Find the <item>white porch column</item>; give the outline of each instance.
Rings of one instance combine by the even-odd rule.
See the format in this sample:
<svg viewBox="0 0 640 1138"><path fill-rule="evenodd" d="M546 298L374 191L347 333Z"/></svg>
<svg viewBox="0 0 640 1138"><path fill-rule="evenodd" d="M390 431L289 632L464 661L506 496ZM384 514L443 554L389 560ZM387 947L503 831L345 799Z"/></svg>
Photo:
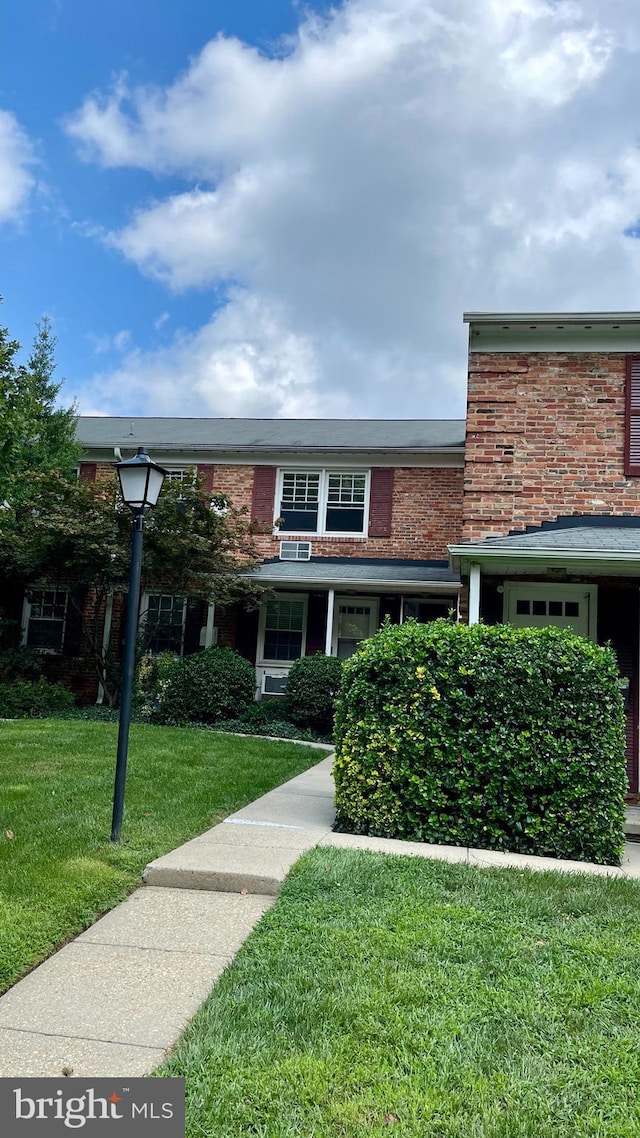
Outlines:
<svg viewBox="0 0 640 1138"><path fill-rule="evenodd" d="M334 606L335 598L335 591L333 588L328 590L327 599L327 614L326 627L325 650L325 655L330 656L332 653L333 627Z"/></svg>
<svg viewBox="0 0 640 1138"><path fill-rule="evenodd" d="M469 582L469 626L480 622L480 565L476 563L470 565Z"/></svg>
<svg viewBox="0 0 640 1138"><path fill-rule="evenodd" d="M204 648L209 648L213 646L214 627L215 615L215 603L209 601L207 611L207 619L205 631Z"/></svg>

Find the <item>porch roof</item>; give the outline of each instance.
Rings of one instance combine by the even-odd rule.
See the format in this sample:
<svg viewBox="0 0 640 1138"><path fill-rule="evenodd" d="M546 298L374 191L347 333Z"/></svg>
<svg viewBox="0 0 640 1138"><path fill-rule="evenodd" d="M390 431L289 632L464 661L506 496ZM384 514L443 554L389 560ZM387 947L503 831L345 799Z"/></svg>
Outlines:
<svg viewBox="0 0 640 1138"><path fill-rule="evenodd" d="M458 569L469 562L499 559L512 561L533 559L554 562L558 561L631 562L640 561L640 516L583 515L565 516L501 536L491 536L479 541L449 546L452 567Z"/></svg>
<svg viewBox="0 0 640 1138"><path fill-rule="evenodd" d="M455 593L462 587L459 577L449 569L446 561L412 561L408 560L319 557L308 561L293 562L271 559L264 562L251 574L253 579L265 584L306 585L311 588L323 585L328 587L341 586L347 588L358 586L367 586L398 591Z"/></svg>

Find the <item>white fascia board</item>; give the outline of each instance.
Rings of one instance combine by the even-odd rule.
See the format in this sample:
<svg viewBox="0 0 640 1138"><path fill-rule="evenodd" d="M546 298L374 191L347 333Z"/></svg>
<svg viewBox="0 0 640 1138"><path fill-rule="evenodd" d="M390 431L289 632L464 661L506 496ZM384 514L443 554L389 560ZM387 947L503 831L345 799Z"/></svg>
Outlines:
<svg viewBox="0 0 640 1138"><path fill-rule="evenodd" d="M534 552L522 549L496 549L485 551L458 546L449 548L451 571L467 575L472 564L480 565L485 571L503 574L523 572L528 573L538 570L551 569L556 565L565 568L570 573L598 575L609 573L615 576L624 575L625 569L632 577L640 574L640 554L616 551L538 550Z"/></svg>
<svg viewBox="0 0 640 1138"><path fill-rule="evenodd" d="M563 549L538 549L534 551L525 548L507 547L484 550L480 547L473 547L461 545L453 546L448 547L451 556L463 557L471 561L514 558L532 560L556 560L565 561L569 560L610 561L626 561L633 562L640 561L640 553L601 550L593 551L589 550Z"/></svg>
<svg viewBox="0 0 640 1138"><path fill-rule="evenodd" d="M392 580L350 579L338 578L314 579L294 579L290 577L282 578L269 577L269 579L262 578L257 574L247 574L247 576L266 586L297 588L312 591L317 587L340 589L348 593L351 588L372 590L376 589L380 590L391 589L396 592L404 593L413 592L423 593L438 592L458 592L462 587L461 582L403 581Z"/></svg>
<svg viewBox="0 0 640 1138"><path fill-rule="evenodd" d="M162 464L172 466L195 466L199 464L251 465L260 464L279 466L292 466L361 468L370 466L405 467L464 467L464 445L450 447L401 450L358 451L341 448L320 451L313 448L305 450L260 450L256 448L230 449L179 446L174 449L148 447L153 458ZM84 450L80 461L111 463L115 462L113 448L88 448ZM123 453L133 448L121 445Z"/></svg>
<svg viewBox="0 0 640 1138"><path fill-rule="evenodd" d="M636 323L640 322L640 312L540 312L526 313L522 312L512 313L468 312L463 313L463 322L471 324L537 323L614 324Z"/></svg>

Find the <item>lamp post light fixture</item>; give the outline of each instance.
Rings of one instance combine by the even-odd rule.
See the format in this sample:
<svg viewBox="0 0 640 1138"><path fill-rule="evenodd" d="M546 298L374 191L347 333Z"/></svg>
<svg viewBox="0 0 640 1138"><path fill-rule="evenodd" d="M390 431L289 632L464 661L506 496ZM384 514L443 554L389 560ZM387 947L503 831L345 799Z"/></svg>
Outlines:
<svg viewBox="0 0 640 1138"><path fill-rule="evenodd" d="M151 459L143 447L139 447L135 457L114 464L118 474L123 499L133 512L133 532L125 636L122 684L112 818L111 842L119 841L122 827L128 747L139 611L144 522L145 512L156 505L167 472Z"/></svg>

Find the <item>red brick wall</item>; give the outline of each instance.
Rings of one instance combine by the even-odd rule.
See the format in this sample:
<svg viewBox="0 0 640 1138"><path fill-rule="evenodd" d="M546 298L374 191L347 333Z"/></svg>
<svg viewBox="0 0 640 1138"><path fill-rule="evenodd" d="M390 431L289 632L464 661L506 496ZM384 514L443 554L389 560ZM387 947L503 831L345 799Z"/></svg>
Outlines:
<svg viewBox="0 0 640 1138"><path fill-rule="evenodd" d="M386 538L319 538L309 535L315 556L378 558L442 559L447 558L447 544L461 538L463 470L459 468L418 468L403 467L395 469L391 536ZM227 494L236 506L251 505L254 471L251 465L215 465L213 491ZM280 537L269 534L257 537L256 544L262 558L277 557Z"/></svg>
<svg viewBox="0 0 640 1138"><path fill-rule="evenodd" d="M564 515L579 514L640 514L640 479L624 478L625 380L625 354L600 352L580 353L543 352L522 354L478 353L470 354L464 502L463 540L476 540L492 534L503 534Z"/></svg>

